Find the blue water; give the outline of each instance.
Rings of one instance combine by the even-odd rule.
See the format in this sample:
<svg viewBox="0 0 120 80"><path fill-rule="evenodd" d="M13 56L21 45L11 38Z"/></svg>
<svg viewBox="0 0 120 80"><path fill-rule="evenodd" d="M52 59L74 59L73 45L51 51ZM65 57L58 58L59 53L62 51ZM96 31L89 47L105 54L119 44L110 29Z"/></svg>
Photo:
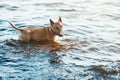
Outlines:
<svg viewBox="0 0 120 80"><path fill-rule="evenodd" d="M120 23L120 0L51 0L53 1L47 0L1 0L0 3L0 80L120 80ZM29 27L31 26L44 27L49 25L49 21L50 17L53 21L58 21L58 16L61 16L63 21L64 31L65 34L63 38L59 37L58 38L60 42L67 45L61 46L55 46L35 44L27 44L23 43L18 40L19 31L12 28L6 21L11 21L17 26L23 28Z"/></svg>

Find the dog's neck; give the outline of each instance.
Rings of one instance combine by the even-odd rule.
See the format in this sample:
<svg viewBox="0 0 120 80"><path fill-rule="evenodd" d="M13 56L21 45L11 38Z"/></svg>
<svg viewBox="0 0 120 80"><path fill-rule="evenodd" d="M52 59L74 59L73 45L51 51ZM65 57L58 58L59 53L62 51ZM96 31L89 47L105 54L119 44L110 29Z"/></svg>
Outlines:
<svg viewBox="0 0 120 80"><path fill-rule="evenodd" d="M49 26L48 28L50 33L54 36L56 36L54 33L53 28L52 30L52 26Z"/></svg>
<svg viewBox="0 0 120 80"><path fill-rule="evenodd" d="M57 40L56 36L53 31L52 32L51 26L46 27L44 29L46 33L47 31L47 40L49 41L56 42Z"/></svg>

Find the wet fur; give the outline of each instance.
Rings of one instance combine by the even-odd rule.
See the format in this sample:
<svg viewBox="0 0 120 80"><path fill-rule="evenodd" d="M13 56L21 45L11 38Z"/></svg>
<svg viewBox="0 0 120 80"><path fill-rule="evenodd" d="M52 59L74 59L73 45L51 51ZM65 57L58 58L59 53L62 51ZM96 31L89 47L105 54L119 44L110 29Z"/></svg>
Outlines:
<svg viewBox="0 0 120 80"><path fill-rule="evenodd" d="M24 42L57 42L56 36L58 35L59 36L63 36L62 24L62 20L61 17L59 17L58 22L53 22L50 18L50 24L52 24L48 27L40 28L35 27L27 28L17 28L13 23L9 22L10 25L17 30L21 31L20 32L20 34L19 39Z"/></svg>

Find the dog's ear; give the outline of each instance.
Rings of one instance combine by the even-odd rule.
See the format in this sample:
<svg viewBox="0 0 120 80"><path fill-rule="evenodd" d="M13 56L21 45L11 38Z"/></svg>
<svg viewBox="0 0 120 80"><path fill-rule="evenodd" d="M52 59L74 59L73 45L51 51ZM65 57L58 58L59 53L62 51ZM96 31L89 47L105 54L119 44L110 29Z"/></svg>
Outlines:
<svg viewBox="0 0 120 80"><path fill-rule="evenodd" d="M52 27L54 24L54 20L53 22L50 18L50 23Z"/></svg>
<svg viewBox="0 0 120 80"><path fill-rule="evenodd" d="M58 22L62 23L62 20L60 16L59 17Z"/></svg>

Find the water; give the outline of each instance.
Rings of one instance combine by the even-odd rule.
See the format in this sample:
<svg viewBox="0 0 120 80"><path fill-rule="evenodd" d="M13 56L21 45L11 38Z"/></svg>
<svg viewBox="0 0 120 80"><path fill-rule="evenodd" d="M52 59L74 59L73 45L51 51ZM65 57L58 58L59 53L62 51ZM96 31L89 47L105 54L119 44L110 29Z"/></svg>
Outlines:
<svg viewBox="0 0 120 80"><path fill-rule="evenodd" d="M1 0L0 3L0 80L120 80L120 26L119 28L120 22L120 0L51 0L53 1L45 0ZM11 27L6 21L10 21L14 22L17 26L22 27L28 27L32 25L41 27L49 25L49 20L50 18L57 22L58 16L62 16L63 22L65 35L63 38L59 38L59 42L67 44L63 46L49 45L31 44L27 44L21 43L18 39L19 32Z"/></svg>

